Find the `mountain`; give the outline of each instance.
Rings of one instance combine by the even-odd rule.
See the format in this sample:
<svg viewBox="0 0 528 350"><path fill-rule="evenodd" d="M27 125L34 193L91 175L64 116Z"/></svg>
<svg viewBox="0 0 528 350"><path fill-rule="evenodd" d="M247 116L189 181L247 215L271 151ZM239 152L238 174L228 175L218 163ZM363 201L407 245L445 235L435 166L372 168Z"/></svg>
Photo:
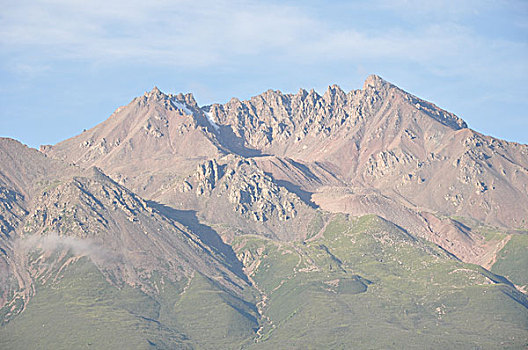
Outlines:
<svg viewBox="0 0 528 350"><path fill-rule="evenodd" d="M168 95L156 88L115 111L106 121L63 142L33 150L11 139L0 139L0 293L0 348L29 348L38 343L43 348L237 348L343 348L355 343L360 348L518 348L526 345L528 313L526 268L528 240L528 146L495 139L472 131L461 118L404 91L376 76L369 76L362 89L346 92L334 85L321 97L314 90L288 94L270 90L245 102L234 98L225 104L199 106L191 94Z"/></svg>
<svg viewBox="0 0 528 350"><path fill-rule="evenodd" d="M374 213L393 221L400 226L440 245L465 261L481 263L484 256L497 247L492 245L452 218L464 217L502 228L526 229L528 213L528 146L503 141L481 135L469 129L462 119L412 95L374 75L366 79L363 89L346 93L337 86L331 86L323 96L303 90L294 95L270 90L247 101L233 99L224 105L215 105L199 108L191 95L166 95L155 89L118 110L108 120L78 136L42 150L51 157L65 160L83 166L98 166L116 180L144 196L174 206L189 207L189 195L180 195L176 189L200 164L226 155L252 159L281 185L301 198L306 204L333 212L344 212L356 215ZM207 211L194 204L191 208L208 217Z"/></svg>
<svg viewBox="0 0 528 350"><path fill-rule="evenodd" d="M165 185L165 181L181 174L185 174L195 168L198 163L225 153L219 143L207 118L198 106L191 94L183 95L166 95L155 88L150 92L135 99L126 106L118 108L109 119L77 136L51 147L42 147L42 151L49 156L86 167L96 166L106 171L117 181L126 185L140 194L150 193Z"/></svg>
<svg viewBox="0 0 528 350"><path fill-rule="evenodd" d="M345 183L346 187L350 186L376 189L390 197L400 199L405 205L415 208L425 208L447 215L467 216L491 225L527 228L528 197L526 189L528 170L528 146L507 142L482 135L467 128L466 123L456 116L409 94L376 76L370 76L362 89L346 93L336 86L331 86L323 96L302 90L295 95L287 95L271 90L248 101L233 100L225 105L214 105L210 108L212 116L220 126L225 125L244 140L245 145L266 154L294 159L299 162L318 164L330 170ZM518 198L518 205L509 204L507 198Z"/></svg>
<svg viewBox="0 0 528 350"><path fill-rule="evenodd" d="M160 303L152 298L162 293L183 293L188 284L199 276L206 288L222 297L217 303L231 309L232 317L241 319L249 336L256 325L256 312L250 305L252 297L247 278L233 251L218 238L213 231L206 232L192 231L161 205L149 203L109 178L97 168L81 169L51 159L12 140L2 140L3 167L15 171L2 173L10 184L37 184L25 193L19 209L7 201L2 204L20 210L3 247L8 269L8 289L4 291L3 322L8 322L4 332L17 332L17 325L28 317L41 319L43 310L35 306L42 294L52 298L42 307L52 309L49 313L65 312L61 298L73 298L73 309L77 308L78 318L87 312L116 312L118 316L95 323L92 327L113 327L108 322L131 322L146 330L133 338L150 337L162 337L162 343L172 347L170 339L185 344L185 338L169 319L166 324L149 316L152 310L142 311L140 305L126 305L131 292L134 302ZM95 331L86 320L79 319L72 329L79 333ZM29 346L11 338L4 333L5 346ZM71 283L73 287L84 286L85 290L62 290L64 283ZM86 305L83 300L88 292L90 298ZM55 327L61 323L52 325L46 322L43 326ZM123 305L114 305L105 311L112 302ZM91 283L98 286L91 290Z"/></svg>

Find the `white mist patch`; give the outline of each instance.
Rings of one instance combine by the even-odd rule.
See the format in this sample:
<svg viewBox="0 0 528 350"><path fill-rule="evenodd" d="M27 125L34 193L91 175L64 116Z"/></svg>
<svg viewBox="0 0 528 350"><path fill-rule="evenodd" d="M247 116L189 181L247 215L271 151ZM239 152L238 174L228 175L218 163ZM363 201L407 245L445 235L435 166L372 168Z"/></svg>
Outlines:
<svg viewBox="0 0 528 350"><path fill-rule="evenodd" d="M217 125L213 119L212 114L213 116L212 112L204 112L209 122L215 130L219 131L219 126Z"/></svg>
<svg viewBox="0 0 528 350"><path fill-rule="evenodd" d="M35 235L18 239L16 243L21 248L28 253L36 249L40 249L44 252L53 252L59 250L69 250L74 256L84 256L88 257L94 261L109 261L115 259L115 255L111 253L108 249L90 239L80 239L75 237L65 236L60 236L55 233L43 235Z"/></svg>
<svg viewBox="0 0 528 350"><path fill-rule="evenodd" d="M192 111L183 103L177 100L173 99L171 99L171 102L175 108L182 110L185 114L192 115L193 115Z"/></svg>

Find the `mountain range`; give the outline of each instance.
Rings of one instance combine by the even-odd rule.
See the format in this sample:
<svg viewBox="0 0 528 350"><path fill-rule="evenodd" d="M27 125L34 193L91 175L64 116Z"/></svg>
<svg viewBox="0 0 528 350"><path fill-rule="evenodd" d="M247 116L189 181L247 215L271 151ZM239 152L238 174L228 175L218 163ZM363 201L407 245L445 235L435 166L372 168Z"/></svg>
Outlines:
<svg viewBox="0 0 528 350"><path fill-rule="evenodd" d="M155 88L118 109L106 121L65 141L34 150L13 139L0 138L0 348L11 349L128 348L132 349L403 348L518 349L528 345L528 188L528 145L504 141L472 131L462 119L373 75L367 78L362 89L346 92L334 84L323 95L302 89L294 95L269 90L244 102L234 98L227 103L199 106L192 94L166 94Z"/></svg>

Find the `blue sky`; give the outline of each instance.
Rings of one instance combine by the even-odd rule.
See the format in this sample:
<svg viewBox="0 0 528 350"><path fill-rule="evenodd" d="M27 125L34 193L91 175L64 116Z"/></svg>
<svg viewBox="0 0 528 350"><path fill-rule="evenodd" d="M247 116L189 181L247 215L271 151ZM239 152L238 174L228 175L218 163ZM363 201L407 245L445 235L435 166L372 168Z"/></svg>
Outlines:
<svg viewBox="0 0 528 350"><path fill-rule="evenodd" d="M1 0L0 25L0 135L16 138L33 147L54 143L72 136L104 120L118 107L155 86L168 93L193 92L199 104L222 103L233 97L245 99L271 88L285 92L296 92L300 87L324 93L328 85L336 83L346 90L359 89L368 75L374 73L410 92L460 116L476 131L513 141L528 143L528 1L465 0L451 1L383 0L361 1L273 1L95 0L87 1L65 0Z"/></svg>

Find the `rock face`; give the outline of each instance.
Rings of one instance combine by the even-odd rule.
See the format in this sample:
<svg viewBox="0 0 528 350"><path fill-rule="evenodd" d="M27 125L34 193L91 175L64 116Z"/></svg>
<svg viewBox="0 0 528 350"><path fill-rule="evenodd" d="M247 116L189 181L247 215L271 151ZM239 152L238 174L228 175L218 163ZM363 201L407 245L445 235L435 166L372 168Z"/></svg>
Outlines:
<svg viewBox="0 0 528 350"><path fill-rule="evenodd" d="M82 257L88 257L112 284L119 286L127 285L140 288L146 293L159 293L159 286L152 282L152 276L159 275L175 282L184 280L197 273L217 281L220 287L236 295L248 285L235 258L231 259L221 244L209 244L211 237L202 238L176 219L160 211L154 202L151 204L112 180L95 167L83 170L47 158L35 150L31 150L15 141L1 139L0 144L0 156L9 148L10 158L4 157L3 169L20 169L19 164L26 164L32 172L3 173L6 183L35 184L25 195L16 192L15 187L0 187L0 194L5 197L0 203L0 222L2 226L0 268L6 273L2 274L2 306L9 302L12 308L5 316L7 320L22 311L35 290L34 284L56 279L62 270Z"/></svg>
<svg viewBox="0 0 528 350"><path fill-rule="evenodd" d="M24 236L30 237L41 236L46 243L48 233L52 234L51 239L89 242L93 247L99 247L98 253L92 256L87 248L87 253L115 283L139 286L148 291L155 287L149 283L149 278L156 271L175 280L179 280L197 271L205 275L230 274L232 279L244 284L234 273L224 268L222 264L215 260L217 254L214 247L208 247L199 237L177 221L165 216L145 201L125 188L115 183L95 168L91 168L89 176L75 177L60 184L52 190L45 192L36 198L23 227ZM226 284L226 288L233 287Z"/></svg>
<svg viewBox="0 0 528 350"><path fill-rule="evenodd" d="M254 159L247 159L236 156L228 156L215 160L209 160L198 165L195 172L182 180L182 182L167 190L163 198L165 202L172 203L182 200L196 203L191 207L200 213L203 218L210 223L221 225L229 225L236 230L241 230L246 233L250 232L283 240L293 240L308 236L307 229L300 223L315 216L314 209L301 200L298 195L277 184L273 178L262 171Z"/></svg>
<svg viewBox="0 0 528 350"><path fill-rule="evenodd" d="M191 94L165 95L156 88L135 99L126 106L118 108L108 120L81 134L52 147L46 146L40 149L50 157L59 159L85 167L96 166L102 169L118 182L141 194L149 194L156 191L165 184L166 180L181 174L185 174L206 159L223 154L222 147L217 140L212 127L204 113L199 107Z"/></svg>
<svg viewBox="0 0 528 350"><path fill-rule="evenodd" d="M234 211L256 221L264 222L273 217L283 221L293 218L298 214L294 208L302 203L295 195L276 185L273 180L258 168L253 160L242 159L224 166L225 170L220 170L216 161L212 160L198 166L197 171L193 176L193 181L197 196L210 195L214 193L217 197L226 197L233 206ZM189 180L184 183L189 184Z"/></svg>
<svg viewBox="0 0 528 350"><path fill-rule="evenodd" d="M69 167L61 162L46 158L36 150L29 148L12 139L0 138L0 285L0 305L6 305L9 310L8 315L17 313L33 292L31 279L20 260L16 245L17 239L17 232L22 227L30 209L33 196L40 191L42 187L49 186L54 182L50 179L56 179L74 173L76 169Z"/></svg>
<svg viewBox="0 0 528 350"><path fill-rule="evenodd" d="M372 141L382 136L387 140L406 135L409 139L418 137L405 125L428 123L430 127L442 129L439 125L455 130L466 128L466 124L460 118L429 103L421 100L405 92L376 76L371 76L366 81L363 89L346 93L337 86L331 86L322 97L313 90L309 92L301 90L296 94L283 94L279 91L270 90L247 101L232 100L224 105L214 105L209 109L220 125L230 125L235 134L245 140L247 146L268 153L300 157L324 153L325 158L331 156L329 151L343 145L342 141Z"/></svg>
<svg viewBox="0 0 528 350"><path fill-rule="evenodd" d="M377 213L443 246L453 252L462 254L459 249L446 247L440 238L442 234L419 213L472 218L485 224L507 228L528 228L528 146L507 142L482 135L469 129L464 121L455 115L416 97L374 75L367 78L362 89L345 92L334 84L321 97L314 90L288 94L270 90L247 101L234 99L223 105L216 104L200 108L191 95L167 95L155 89L118 110L106 121L80 135L42 150L50 157L64 159L84 167L96 165L117 181L149 199L159 201L171 206L196 210L201 217L216 217L204 203L206 198L226 197L237 213L247 221L265 222L272 217L286 220L297 215L293 198L287 199L286 190L309 206L316 207L310 196L316 192L320 208L336 211L336 203L323 194L328 185L345 194L352 188L377 194L377 200L361 200L344 211L359 214ZM478 239L468 242L464 231L452 244L467 252L463 256L472 256L471 250L478 251ZM246 164L219 160L229 154L250 163ZM413 215L395 215L394 205ZM379 200L385 201L387 209L381 210Z"/></svg>
<svg viewBox="0 0 528 350"><path fill-rule="evenodd" d="M482 135L467 128L466 123L457 116L405 92L377 76L371 76L365 82L364 88L346 93L336 86L331 86L323 96L302 90L293 95L270 90L247 101L233 100L224 105L214 105L209 109L219 125L225 125L244 141L245 146L278 157L288 157L307 164L321 163L346 184L359 187L374 188L391 197L403 197L410 205L449 215L468 216L489 224L510 227L527 227L526 216L528 212L528 198L526 192L528 161L528 146L507 142ZM506 198L518 198L520 205L513 206Z"/></svg>

